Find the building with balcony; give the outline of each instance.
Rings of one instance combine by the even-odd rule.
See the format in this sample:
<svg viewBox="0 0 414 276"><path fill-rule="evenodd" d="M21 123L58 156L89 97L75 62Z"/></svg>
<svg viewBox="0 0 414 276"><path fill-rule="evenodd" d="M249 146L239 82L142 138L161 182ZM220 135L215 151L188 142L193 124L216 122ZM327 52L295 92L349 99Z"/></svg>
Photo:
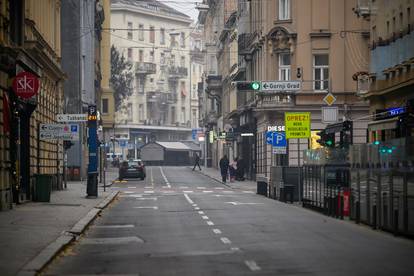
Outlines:
<svg viewBox="0 0 414 276"><path fill-rule="evenodd" d="M121 125L135 126L136 130L146 126L157 126L158 131L165 127L166 132L176 127L187 129L190 138L192 125L191 98L190 94L191 88L191 77L189 72L191 64L190 51L190 40L192 19L186 15L158 1L113 0L111 6L111 42L133 65L134 78L132 95L123 102L125 112L117 111L116 116L117 123ZM147 141L151 136L151 132L146 132L144 137L137 133L136 138L140 141ZM157 140L169 139L167 135L158 138L159 132L157 132L157 137L152 137ZM135 141L135 136L130 138Z"/></svg>
<svg viewBox="0 0 414 276"><path fill-rule="evenodd" d="M359 95L370 102L370 112L372 119L368 126L370 142L377 141L384 141L399 138L414 136L414 121L412 116L414 105L414 36L413 28L414 20L411 13L414 6L414 1L365 1L359 0L355 9L356 16L363 18L370 24L370 62L369 71L359 72L355 75L360 86Z"/></svg>

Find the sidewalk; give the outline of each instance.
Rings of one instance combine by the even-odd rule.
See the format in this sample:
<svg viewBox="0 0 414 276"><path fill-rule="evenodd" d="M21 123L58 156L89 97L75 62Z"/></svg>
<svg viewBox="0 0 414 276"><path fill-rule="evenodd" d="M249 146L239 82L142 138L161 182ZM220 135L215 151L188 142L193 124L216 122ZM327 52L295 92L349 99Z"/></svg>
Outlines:
<svg viewBox="0 0 414 276"><path fill-rule="evenodd" d="M0 212L0 270L2 275L33 275L47 263L62 248L70 242L75 239L76 235L80 234L102 209L112 201L115 197L116 193L112 191L110 186L106 188L106 193L99 183L98 194L98 198L94 199L86 199L86 181L82 182L71 181L65 190L51 192L51 202L31 202L16 206L12 210L8 211ZM107 184L110 184L118 174L111 171L107 173Z"/></svg>
<svg viewBox="0 0 414 276"><path fill-rule="evenodd" d="M228 178L226 184L222 183L222 178L219 170L218 170L214 168L208 168L202 167L202 168L201 172L197 167L194 171L195 172L200 173L216 181L233 189L238 189L248 191L252 191L256 193L257 189L257 183L253 181L249 180L241 181L229 182ZM189 168L192 169L192 167Z"/></svg>

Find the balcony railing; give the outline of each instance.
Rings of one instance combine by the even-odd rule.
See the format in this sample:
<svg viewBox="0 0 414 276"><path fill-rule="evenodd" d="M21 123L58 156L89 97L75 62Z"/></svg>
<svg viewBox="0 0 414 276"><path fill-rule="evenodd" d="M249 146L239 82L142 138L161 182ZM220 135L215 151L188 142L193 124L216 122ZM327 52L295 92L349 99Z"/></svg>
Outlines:
<svg viewBox="0 0 414 276"><path fill-rule="evenodd" d="M176 79L183 78L188 76L188 68L184 67L182 67L170 66L168 71L169 73L169 78Z"/></svg>
<svg viewBox="0 0 414 276"><path fill-rule="evenodd" d="M259 96L256 107L258 109L266 109L278 107L291 107L295 105L295 95L288 95L282 94L284 95L263 95Z"/></svg>
<svg viewBox="0 0 414 276"><path fill-rule="evenodd" d="M222 76L220 75L209 75L207 78L207 89L210 90L214 90L221 89L222 85Z"/></svg>
<svg viewBox="0 0 414 276"><path fill-rule="evenodd" d="M156 72L156 65L155 63L145 62L136 62L135 66L135 70L136 74L155 74Z"/></svg>
<svg viewBox="0 0 414 276"><path fill-rule="evenodd" d="M250 50L250 45L251 45L254 39L254 35L250 33L243 33L238 36L238 51L239 55L245 55L250 53L249 48Z"/></svg>

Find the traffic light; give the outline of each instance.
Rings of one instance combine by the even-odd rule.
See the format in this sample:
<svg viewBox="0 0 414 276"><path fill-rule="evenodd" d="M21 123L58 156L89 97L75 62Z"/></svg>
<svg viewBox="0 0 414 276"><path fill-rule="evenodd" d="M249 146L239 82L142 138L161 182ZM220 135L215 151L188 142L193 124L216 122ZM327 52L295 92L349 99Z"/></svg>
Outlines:
<svg viewBox="0 0 414 276"><path fill-rule="evenodd" d="M261 82L257 81L254 81L250 82L237 82L237 90L240 91L257 91L261 90Z"/></svg>
<svg viewBox="0 0 414 276"><path fill-rule="evenodd" d="M330 148L335 147L335 133L326 133L325 130L323 130L317 133L317 135L321 137L317 141L320 145L324 147L328 147Z"/></svg>
<svg viewBox="0 0 414 276"><path fill-rule="evenodd" d="M74 144L73 142L69 141L65 141L67 140L63 141L63 146L65 150L67 150L71 148Z"/></svg>

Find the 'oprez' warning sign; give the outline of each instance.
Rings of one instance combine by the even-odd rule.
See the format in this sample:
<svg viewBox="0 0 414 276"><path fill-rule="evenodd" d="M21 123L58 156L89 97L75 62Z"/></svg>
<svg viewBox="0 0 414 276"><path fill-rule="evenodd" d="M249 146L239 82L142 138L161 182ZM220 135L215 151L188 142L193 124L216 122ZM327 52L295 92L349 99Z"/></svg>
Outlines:
<svg viewBox="0 0 414 276"><path fill-rule="evenodd" d="M286 112L285 115L285 125L286 139L299 138L309 138L311 135L311 113L309 112Z"/></svg>

